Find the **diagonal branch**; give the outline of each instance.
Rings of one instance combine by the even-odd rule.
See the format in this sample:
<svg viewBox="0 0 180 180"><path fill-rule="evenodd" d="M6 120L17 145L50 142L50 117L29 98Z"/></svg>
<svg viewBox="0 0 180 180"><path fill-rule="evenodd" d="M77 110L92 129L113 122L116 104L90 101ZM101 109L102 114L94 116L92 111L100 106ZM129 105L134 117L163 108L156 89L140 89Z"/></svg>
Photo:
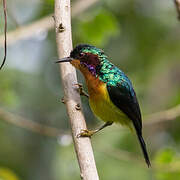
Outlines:
<svg viewBox="0 0 180 180"><path fill-rule="evenodd" d="M170 109L163 111L158 112L148 115L145 116L146 121L145 121L144 125L147 126L152 125L156 123L163 123L167 121L171 121L177 119L175 118L180 117L180 104Z"/></svg>
<svg viewBox="0 0 180 180"><path fill-rule="evenodd" d="M81 174L81 178L84 180L99 180L98 174L96 168L96 166L90 140L88 137L82 138L78 138L77 136L81 131L83 129L87 129L83 113L82 114L80 96L76 89L75 84L77 84L77 80L75 68L69 63L60 63L61 76L65 95L64 98L70 122L74 144L79 165ZM56 35L57 49L59 58L65 57L69 56L70 52L72 49L71 27L70 4L70 0L55 0L55 25Z"/></svg>
<svg viewBox="0 0 180 180"><path fill-rule="evenodd" d="M58 136L63 132L56 128L47 126L33 121L27 119L22 117L22 116L15 115L14 113L11 113L1 108L0 109L0 116L1 120L3 120L18 127L20 127L24 129L31 130L29 131L34 132L43 135L51 137L56 137Z"/></svg>

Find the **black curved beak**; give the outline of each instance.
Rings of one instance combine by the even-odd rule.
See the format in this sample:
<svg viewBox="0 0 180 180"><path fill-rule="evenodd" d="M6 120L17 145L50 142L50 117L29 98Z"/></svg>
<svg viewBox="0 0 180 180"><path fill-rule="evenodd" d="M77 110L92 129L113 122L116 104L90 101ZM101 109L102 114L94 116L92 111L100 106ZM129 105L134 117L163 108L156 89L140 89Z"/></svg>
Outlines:
<svg viewBox="0 0 180 180"><path fill-rule="evenodd" d="M56 63L57 63L70 62L74 59L70 57L64 57L66 58L62 58L55 62Z"/></svg>

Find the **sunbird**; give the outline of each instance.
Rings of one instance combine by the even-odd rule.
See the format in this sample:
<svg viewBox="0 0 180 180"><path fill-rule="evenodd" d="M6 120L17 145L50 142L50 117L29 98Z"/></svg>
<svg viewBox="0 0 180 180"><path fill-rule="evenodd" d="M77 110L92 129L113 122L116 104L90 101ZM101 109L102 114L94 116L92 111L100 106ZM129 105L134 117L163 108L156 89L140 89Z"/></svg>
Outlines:
<svg viewBox="0 0 180 180"><path fill-rule="evenodd" d="M85 137L91 137L95 133L108 126L112 125L114 122L117 123L128 126L131 130L135 130L137 136L144 156L146 162L149 168L151 165L147 151L145 142L142 135L142 120L140 108L136 95L131 82L124 72L110 62L104 51L94 46L86 44L80 44L75 47L71 52L69 57L62 58L56 62L58 63L69 62L76 68L80 70L83 75L85 79L88 90L89 98L89 102L91 109L96 116L106 123L97 130L83 130L78 136Z"/></svg>

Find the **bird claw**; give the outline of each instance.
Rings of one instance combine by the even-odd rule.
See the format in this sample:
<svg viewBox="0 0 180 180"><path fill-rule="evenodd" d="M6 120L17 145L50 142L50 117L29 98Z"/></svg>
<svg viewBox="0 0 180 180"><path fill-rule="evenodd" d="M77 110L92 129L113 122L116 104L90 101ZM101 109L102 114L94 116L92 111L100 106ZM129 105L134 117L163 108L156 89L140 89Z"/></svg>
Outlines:
<svg viewBox="0 0 180 180"><path fill-rule="evenodd" d="M81 83L77 83L73 85L78 86L79 89L83 89L83 85Z"/></svg>
<svg viewBox="0 0 180 180"><path fill-rule="evenodd" d="M83 89L83 85L79 83L75 83L77 84L73 84L78 86L78 90L79 94L84 96L89 97L89 96Z"/></svg>
<svg viewBox="0 0 180 180"><path fill-rule="evenodd" d="M91 137L95 132L91 130L86 130L88 129L84 130L80 130L82 131L77 135L78 139L80 137L90 137L91 139Z"/></svg>

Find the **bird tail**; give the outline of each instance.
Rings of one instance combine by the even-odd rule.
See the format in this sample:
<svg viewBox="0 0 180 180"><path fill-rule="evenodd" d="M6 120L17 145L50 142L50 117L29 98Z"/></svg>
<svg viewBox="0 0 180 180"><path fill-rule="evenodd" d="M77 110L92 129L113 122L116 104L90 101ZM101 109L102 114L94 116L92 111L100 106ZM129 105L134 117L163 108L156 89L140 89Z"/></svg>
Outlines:
<svg viewBox="0 0 180 180"><path fill-rule="evenodd" d="M152 166L151 165L151 164L148 154L145 142L142 136L142 124L138 124L139 121L133 121L134 128L136 132L140 145L144 156L145 161L148 167Z"/></svg>
<svg viewBox="0 0 180 180"><path fill-rule="evenodd" d="M151 165L147 151L145 142L142 136L142 134L140 134L137 132L136 132L140 145L145 159L147 166L150 167Z"/></svg>

